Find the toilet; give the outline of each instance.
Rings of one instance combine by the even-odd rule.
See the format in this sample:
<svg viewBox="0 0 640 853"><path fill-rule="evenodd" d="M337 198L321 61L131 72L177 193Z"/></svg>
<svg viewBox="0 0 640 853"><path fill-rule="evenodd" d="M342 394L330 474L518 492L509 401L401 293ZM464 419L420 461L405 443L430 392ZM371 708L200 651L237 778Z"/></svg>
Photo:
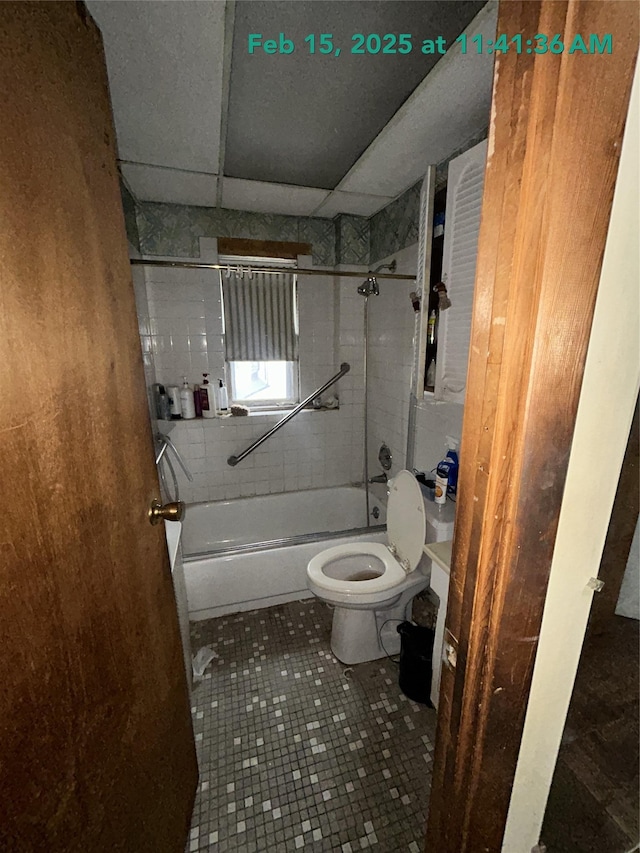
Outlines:
<svg viewBox="0 0 640 853"><path fill-rule="evenodd" d="M345 664L355 664L397 654L400 650L400 638L397 632L398 624L411 616L411 604L413 597L429 585L430 561L423 557L427 525L424 500L416 479L409 471L403 470L390 482L387 512L387 542L352 542L326 549L311 559L307 568L308 586L313 594L334 607L331 648L335 656Z"/></svg>

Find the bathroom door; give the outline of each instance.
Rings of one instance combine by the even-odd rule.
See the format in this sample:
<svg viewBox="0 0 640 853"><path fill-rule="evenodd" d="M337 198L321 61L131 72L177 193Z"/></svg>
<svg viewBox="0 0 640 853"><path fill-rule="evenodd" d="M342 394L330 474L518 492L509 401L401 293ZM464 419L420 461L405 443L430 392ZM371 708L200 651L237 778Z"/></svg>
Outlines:
<svg viewBox="0 0 640 853"><path fill-rule="evenodd" d="M0 267L1 461L3 505L0 517L0 847L2 851L136 851L182 851L187 837L197 773L188 696L163 526L151 527L146 514L158 491L115 155L115 141L100 34L80 3L0 3Z"/></svg>

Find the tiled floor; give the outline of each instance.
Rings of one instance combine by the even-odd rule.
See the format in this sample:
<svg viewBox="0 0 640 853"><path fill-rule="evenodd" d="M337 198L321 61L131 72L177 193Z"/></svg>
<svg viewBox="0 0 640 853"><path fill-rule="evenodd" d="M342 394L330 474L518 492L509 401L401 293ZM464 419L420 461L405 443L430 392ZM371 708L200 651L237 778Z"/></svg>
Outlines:
<svg viewBox="0 0 640 853"><path fill-rule="evenodd" d="M386 659L347 668L330 653L331 610L314 599L197 623L192 629L193 652L208 644L219 653L193 694L193 714L200 768L200 779L187 851L327 851L349 853L372 847L380 853L420 852L422 844L432 765L435 712L408 700L397 687L397 665Z"/></svg>

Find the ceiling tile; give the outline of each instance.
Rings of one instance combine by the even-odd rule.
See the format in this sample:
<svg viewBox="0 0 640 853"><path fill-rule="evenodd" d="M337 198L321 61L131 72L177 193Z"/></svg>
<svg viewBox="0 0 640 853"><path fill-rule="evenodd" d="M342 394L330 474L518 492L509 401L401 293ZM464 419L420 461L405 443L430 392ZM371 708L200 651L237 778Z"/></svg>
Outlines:
<svg viewBox="0 0 640 853"><path fill-rule="evenodd" d="M184 171L131 163L121 163L120 168L126 181L136 198L140 200L210 207L216 207L217 175Z"/></svg>
<svg viewBox="0 0 640 853"><path fill-rule="evenodd" d="M394 196L379 196L360 193L352 193L337 191L333 191L314 213L313 216L332 218L341 213L369 217L384 207L393 200Z"/></svg>
<svg viewBox="0 0 640 853"><path fill-rule="evenodd" d="M396 196L422 178L428 165L439 163L469 139L486 127L489 121L494 61L491 55L472 52L461 55L459 50L451 49L409 98L338 185L337 190ZM482 33L485 39L495 37L497 17L497 3L490 2L476 17L468 29L469 41L476 33Z"/></svg>
<svg viewBox="0 0 640 853"><path fill-rule="evenodd" d="M117 0L89 0L88 7L103 35L120 159L216 174L218 169L224 38L224 3L207 0L124 2Z"/></svg>
<svg viewBox="0 0 640 853"><path fill-rule="evenodd" d="M310 216L328 195L328 191L322 189L278 184L224 177L222 187L222 207L232 209L258 212L304 216Z"/></svg>
<svg viewBox="0 0 640 853"><path fill-rule="evenodd" d="M289 0L246 0L236 3L224 173L240 178L333 189L424 77L445 58L437 54L422 54L422 39L440 36L451 44L482 7L484 0L431 0L424 2L353 0L346 2L327 0L294 3ZM250 34L260 34L260 44L270 39L281 41L279 34L291 44L283 43L283 53L270 54L260 47L250 50ZM412 33L412 51L390 55L387 51L396 49L384 34ZM327 55L325 45L316 44L312 54L309 34L332 34L333 53ZM358 47L357 33L370 34L366 46Z"/></svg>
<svg viewBox="0 0 640 853"><path fill-rule="evenodd" d="M296 53L289 56L245 56L233 51L231 90L247 96L234 105L236 128L227 141L227 170L243 178L224 178L224 208L330 218L339 213L370 216L421 178L429 164L440 162L488 125L494 59L488 55L446 53L371 143L375 128L364 120L396 109L400 72L416 71L415 56L401 57L381 66L377 56L313 56L313 63L303 62L296 42ZM103 32L120 158L124 173L138 198L213 207L218 166L224 44L224 3L219 0L187 0L164 2L157 0L88 0L88 7ZM336 33L359 21L358 30L377 32L371 21L401 20L407 9L421 7L413 33L431 36L439 29L441 8L445 8L447 20L469 18L478 5L477 0L432 0L428 3L384 2L252 2L236 3L237 36L258 15L266 35L290 21L300 28L329 14ZM496 29L496 0L490 0L466 30L469 37L479 31L490 37ZM330 176L340 174L364 151L336 187ZM258 65L266 70L253 89L249 84ZM359 82L364 72L367 79L368 101ZM232 169L234 156L248 168ZM256 94L264 89L264 104Z"/></svg>

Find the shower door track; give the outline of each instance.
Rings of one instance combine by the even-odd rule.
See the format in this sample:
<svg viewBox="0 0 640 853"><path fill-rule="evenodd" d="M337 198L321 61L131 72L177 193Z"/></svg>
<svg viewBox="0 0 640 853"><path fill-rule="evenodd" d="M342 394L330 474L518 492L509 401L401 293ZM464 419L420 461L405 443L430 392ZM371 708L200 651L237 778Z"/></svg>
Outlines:
<svg viewBox="0 0 640 853"><path fill-rule="evenodd" d="M189 555L185 554L183 558L185 562L198 560L209 557L227 556L251 553L295 545L306 544L336 538L341 538L386 531L386 524L354 528L341 531L326 531L281 538L255 543L250 543L194 553Z"/></svg>

